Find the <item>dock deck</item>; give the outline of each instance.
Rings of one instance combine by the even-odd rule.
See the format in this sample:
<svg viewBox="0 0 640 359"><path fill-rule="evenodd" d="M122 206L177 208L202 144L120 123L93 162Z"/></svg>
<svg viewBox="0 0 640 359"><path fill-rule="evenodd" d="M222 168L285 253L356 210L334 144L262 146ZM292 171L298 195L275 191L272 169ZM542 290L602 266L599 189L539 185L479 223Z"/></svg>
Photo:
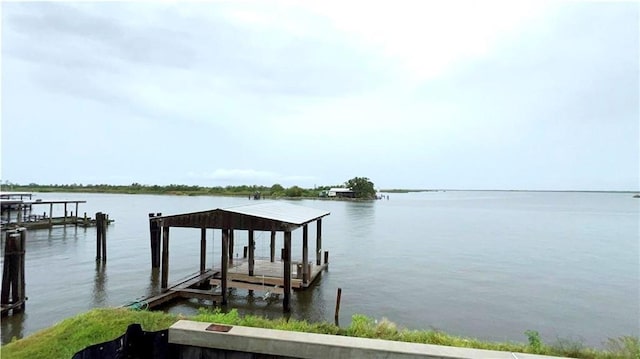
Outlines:
<svg viewBox="0 0 640 359"><path fill-rule="evenodd" d="M275 294L284 294L284 281L283 266L281 261L272 262L260 259L255 260L254 271L254 276L248 276L248 259L236 259L229 265L227 287L231 288ZM210 300L217 303L222 299L221 286L221 269L210 269L202 273L196 274L174 285L157 295L149 297L133 303L142 303L150 309L152 309L174 300L195 298L199 299ZM295 277L291 279L291 287L295 290L303 290L312 284L327 266L327 264L317 265L310 263L310 279L308 283L303 283L300 263L292 263L292 273ZM201 289L204 285L208 289Z"/></svg>

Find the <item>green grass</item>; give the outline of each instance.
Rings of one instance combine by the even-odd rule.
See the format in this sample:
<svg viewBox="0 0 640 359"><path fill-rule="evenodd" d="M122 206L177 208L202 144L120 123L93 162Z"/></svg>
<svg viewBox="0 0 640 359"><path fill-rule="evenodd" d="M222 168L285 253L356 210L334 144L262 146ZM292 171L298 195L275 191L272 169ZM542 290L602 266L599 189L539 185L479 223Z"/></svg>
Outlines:
<svg viewBox="0 0 640 359"><path fill-rule="evenodd" d="M559 340L554 344L548 345L542 342L538 333L530 330L524 333L529 343L498 343L453 336L436 330L410 330L399 328L396 324L384 319L379 322L363 315L354 315L350 326L342 328L326 322L312 323L303 320L267 319L263 317L251 315L240 316L235 309L225 314L218 310L201 310L197 315L187 318L160 312L137 311L119 308L95 309L65 320L51 327L38 332L23 339L14 341L0 348L0 357L5 358L69 358L76 352L88 346L111 340L123 334L129 324L140 323L144 330L151 331L165 329L179 319L186 319L224 324L294 331L380 339L483 349L596 359L640 359L640 343L638 337L623 337L606 341L604 350L586 348L581 342L573 340Z"/></svg>

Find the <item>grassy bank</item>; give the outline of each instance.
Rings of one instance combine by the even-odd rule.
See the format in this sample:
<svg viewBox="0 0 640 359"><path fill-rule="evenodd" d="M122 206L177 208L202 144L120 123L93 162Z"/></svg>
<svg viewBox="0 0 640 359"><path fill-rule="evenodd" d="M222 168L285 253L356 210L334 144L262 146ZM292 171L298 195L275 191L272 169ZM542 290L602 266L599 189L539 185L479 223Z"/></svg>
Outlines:
<svg viewBox="0 0 640 359"><path fill-rule="evenodd" d="M538 334L531 331L527 331L528 343L496 343L452 336L438 331L416 331L400 329L394 324L385 320L378 322L365 316L355 315L349 327L341 328L329 323L309 323L304 321L277 319L272 320L252 315L240 316L234 309L228 313L202 310L198 315L189 318L158 312L136 311L118 308L107 308L93 310L62 321L56 325L38 332L26 338L9 343L0 349L1 358L69 358L76 352L90 345L111 340L123 334L129 324L140 323L144 330L151 331L165 329L179 319L187 319L199 321L274 329L392 340L463 347L533 353L584 358L613 358L640 359L640 346L638 338L624 337L607 341L605 350L597 350L583 347L580 343L563 341L550 345L542 343Z"/></svg>

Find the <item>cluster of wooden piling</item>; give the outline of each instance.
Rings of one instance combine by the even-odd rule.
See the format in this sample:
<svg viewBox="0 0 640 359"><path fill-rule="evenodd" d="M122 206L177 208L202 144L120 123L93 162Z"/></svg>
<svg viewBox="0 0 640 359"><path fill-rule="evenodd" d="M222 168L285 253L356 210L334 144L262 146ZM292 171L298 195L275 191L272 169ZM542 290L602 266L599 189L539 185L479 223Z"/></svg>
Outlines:
<svg viewBox="0 0 640 359"><path fill-rule="evenodd" d="M27 231L26 228L16 228L18 229L8 230L5 234L5 250L1 292L0 297L1 313L4 317L10 310L13 313L22 312L25 308L26 297L25 292L25 252Z"/></svg>

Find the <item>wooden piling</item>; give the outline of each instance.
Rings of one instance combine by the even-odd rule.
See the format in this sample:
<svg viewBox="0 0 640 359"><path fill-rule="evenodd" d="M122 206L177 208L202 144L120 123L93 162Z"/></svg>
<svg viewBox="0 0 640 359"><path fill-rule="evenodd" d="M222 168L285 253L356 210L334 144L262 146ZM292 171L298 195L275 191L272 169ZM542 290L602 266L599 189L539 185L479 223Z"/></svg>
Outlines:
<svg viewBox="0 0 640 359"><path fill-rule="evenodd" d="M154 213L149 213L150 229L150 240L151 260L152 268L160 268L161 239L161 228L159 225L157 220L153 220L154 216ZM157 213L156 216L157 217L161 216L161 213Z"/></svg>
<svg viewBox="0 0 640 359"><path fill-rule="evenodd" d="M302 263L303 261L302 268L302 274L303 284L307 284L309 280L309 276L308 255L308 225L304 223L303 228L303 235L302 256L303 258Z"/></svg>
<svg viewBox="0 0 640 359"><path fill-rule="evenodd" d="M274 262L275 260L275 251L276 231L271 231L270 244L270 262Z"/></svg>
<svg viewBox="0 0 640 359"><path fill-rule="evenodd" d="M2 314L6 314L10 308L14 313L24 310L26 297L25 294L25 275L24 270L25 260L26 228L18 228L18 229L6 231L5 240L5 250L4 261L0 299L0 303L2 306Z"/></svg>
<svg viewBox="0 0 640 359"><path fill-rule="evenodd" d="M162 257L161 280L161 288L164 289L168 288L168 277L169 255L169 231L170 227L166 226L162 226Z"/></svg>
<svg viewBox="0 0 640 359"><path fill-rule="evenodd" d="M234 248L234 232L232 228L231 230L230 228L228 237L229 239L229 246L228 250L229 258L229 263L233 264Z"/></svg>
<svg viewBox="0 0 640 359"><path fill-rule="evenodd" d="M200 259L200 273L204 273L206 265L206 228L201 228Z"/></svg>
<svg viewBox="0 0 640 359"><path fill-rule="evenodd" d="M337 292L336 302L335 313L335 318L334 316L336 326L339 326L339 312L340 308L341 296L342 289L338 287Z"/></svg>
<svg viewBox="0 0 640 359"><path fill-rule="evenodd" d="M248 266L249 276L253 276L254 275L255 255L255 247L254 232L253 230L249 230L248 237L248 250L249 254L248 261Z"/></svg>
<svg viewBox="0 0 640 359"><path fill-rule="evenodd" d="M227 282L228 272L229 258L228 254L229 248L229 234L230 230L226 229L222 229L222 239L221 262L221 275L222 305L226 305L228 293L227 292Z"/></svg>
<svg viewBox="0 0 640 359"><path fill-rule="evenodd" d="M285 231L284 234L284 287L283 312L290 312L291 286L291 231Z"/></svg>
<svg viewBox="0 0 640 359"><path fill-rule="evenodd" d="M108 218L108 214L105 218L105 214L102 214L102 221L101 225L102 229L102 240L101 244L102 248L102 261L106 261L107 259L107 234L106 236L108 221L105 219Z"/></svg>
<svg viewBox="0 0 640 359"><path fill-rule="evenodd" d="M326 251L324 253L324 264L327 265L329 264L329 253L330 252Z"/></svg>
<svg viewBox="0 0 640 359"><path fill-rule="evenodd" d="M103 246L104 236L103 232L104 228L103 224L103 213L98 211L95 215L96 225L96 260L99 260L103 258ZM66 216L65 219L66 221Z"/></svg>
<svg viewBox="0 0 640 359"><path fill-rule="evenodd" d="M321 264L322 239L322 219L318 219L317 221L316 240L316 265L320 266Z"/></svg>

